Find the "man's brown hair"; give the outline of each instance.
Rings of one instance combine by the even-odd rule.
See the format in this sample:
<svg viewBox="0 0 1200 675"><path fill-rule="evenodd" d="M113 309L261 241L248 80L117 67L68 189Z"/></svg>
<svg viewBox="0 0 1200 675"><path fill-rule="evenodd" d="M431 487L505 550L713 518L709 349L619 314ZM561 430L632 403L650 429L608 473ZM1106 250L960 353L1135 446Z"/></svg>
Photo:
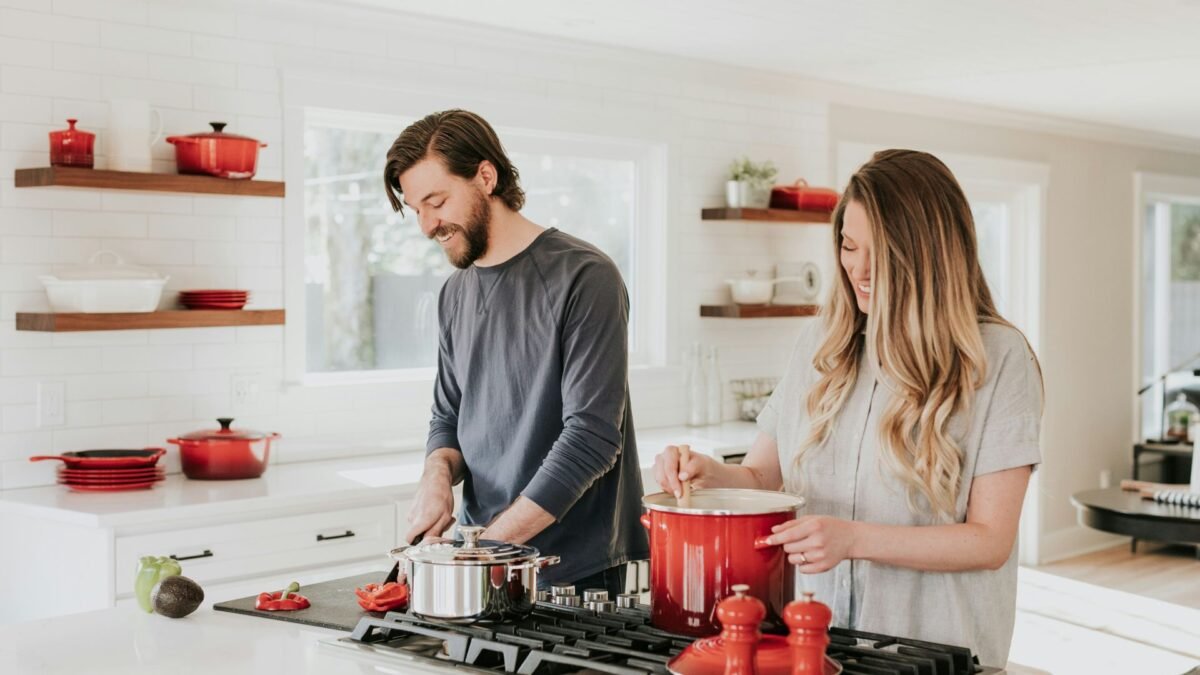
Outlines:
<svg viewBox="0 0 1200 675"><path fill-rule="evenodd" d="M384 180L389 200L395 211L403 212L402 191L399 182L400 175L422 160L431 156L440 159L451 173L468 180L476 176L481 162L487 160L496 168L497 182L492 194L498 198L511 210L518 211L524 206L525 196L519 184L519 173L506 154L494 129L481 117L471 112L459 109L452 109L431 114L407 127L398 137L388 152L384 172Z"/></svg>

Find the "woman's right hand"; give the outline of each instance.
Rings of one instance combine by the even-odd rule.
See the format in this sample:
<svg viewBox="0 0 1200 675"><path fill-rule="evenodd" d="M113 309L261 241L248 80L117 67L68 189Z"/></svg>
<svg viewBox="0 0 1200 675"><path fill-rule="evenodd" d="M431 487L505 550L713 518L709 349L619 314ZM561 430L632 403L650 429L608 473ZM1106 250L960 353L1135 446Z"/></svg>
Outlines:
<svg viewBox="0 0 1200 675"><path fill-rule="evenodd" d="M695 488L709 487L718 468L718 463L709 456L694 452L681 453L681 447L685 448L689 446L668 445L655 459L654 471L656 481L662 489L678 498L682 497L683 482L688 481ZM681 463L681 454L687 454L687 459Z"/></svg>

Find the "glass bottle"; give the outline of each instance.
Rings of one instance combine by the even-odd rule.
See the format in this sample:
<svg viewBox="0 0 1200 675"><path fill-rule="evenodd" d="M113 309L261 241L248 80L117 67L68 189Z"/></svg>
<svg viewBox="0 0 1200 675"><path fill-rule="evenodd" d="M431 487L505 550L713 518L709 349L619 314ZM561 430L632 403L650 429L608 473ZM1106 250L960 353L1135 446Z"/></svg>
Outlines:
<svg viewBox="0 0 1200 675"><path fill-rule="evenodd" d="M1172 403L1166 409L1166 439L1174 441L1189 441L1189 431L1192 422L1200 418L1200 410L1196 406L1189 402L1185 393L1179 392Z"/></svg>
<svg viewBox="0 0 1200 675"><path fill-rule="evenodd" d="M707 424L707 396L706 377L703 362L703 349L699 343L694 343L688 350L685 356L685 360L687 364L686 373L687 405L688 403L687 426L702 426Z"/></svg>
<svg viewBox="0 0 1200 675"><path fill-rule="evenodd" d="M722 408L723 398L722 383L719 370L717 347L713 346L708 348L705 358L705 369L707 393L707 424L720 424L723 420L723 412Z"/></svg>

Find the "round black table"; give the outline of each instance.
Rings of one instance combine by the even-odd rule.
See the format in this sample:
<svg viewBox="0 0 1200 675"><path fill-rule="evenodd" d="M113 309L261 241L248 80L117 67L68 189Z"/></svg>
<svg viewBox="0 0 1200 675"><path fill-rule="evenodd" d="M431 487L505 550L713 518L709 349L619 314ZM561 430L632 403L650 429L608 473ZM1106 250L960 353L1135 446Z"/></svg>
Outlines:
<svg viewBox="0 0 1200 675"><path fill-rule="evenodd" d="M1124 491L1118 487L1083 491L1073 495L1072 502L1078 509L1080 523L1095 529L1133 537L1135 545L1137 539L1148 539L1180 543L1200 544L1200 508L1162 503L1147 499L1142 499L1137 491Z"/></svg>

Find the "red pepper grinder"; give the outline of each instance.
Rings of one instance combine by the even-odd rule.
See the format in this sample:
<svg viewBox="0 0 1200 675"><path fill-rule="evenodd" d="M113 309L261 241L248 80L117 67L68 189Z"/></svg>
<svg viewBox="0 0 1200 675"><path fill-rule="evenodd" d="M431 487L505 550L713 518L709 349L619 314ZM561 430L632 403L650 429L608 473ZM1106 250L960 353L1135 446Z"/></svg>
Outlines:
<svg viewBox="0 0 1200 675"><path fill-rule="evenodd" d="M724 599L718 604L716 614L722 626L721 639L724 643L726 656L725 675L756 675L755 654L761 635L759 627L766 615L766 609L762 601L748 594L750 587L745 584L738 584L731 587L735 595Z"/></svg>
<svg viewBox="0 0 1200 675"><path fill-rule="evenodd" d="M825 651L829 643L828 628L832 618L832 612L828 606L813 599L813 592L804 592L802 599L789 603L784 609L784 620L790 630L787 640L791 648L793 665L792 675L819 675L825 673Z"/></svg>
<svg viewBox="0 0 1200 675"><path fill-rule="evenodd" d="M93 168L94 164L93 146L95 138L95 134L74 128L78 119L68 119L69 129L49 132L50 148L50 160L52 166L65 166Z"/></svg>

